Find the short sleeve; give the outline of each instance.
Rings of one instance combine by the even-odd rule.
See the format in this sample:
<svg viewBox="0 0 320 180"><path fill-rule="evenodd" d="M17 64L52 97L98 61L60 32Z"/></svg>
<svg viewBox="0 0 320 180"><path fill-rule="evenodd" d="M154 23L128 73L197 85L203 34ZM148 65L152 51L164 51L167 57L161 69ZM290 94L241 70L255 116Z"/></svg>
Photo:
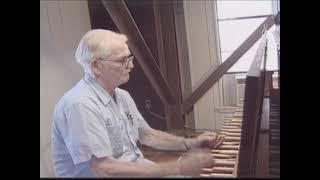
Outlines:
<svg viewBox="0 0 320 180"><path fill-rule="evenodd" d="M65 142L73 160L74 164L78 164L87 161L91 159L93 155L99 158L103 157L112 156L112 151L110 142L106 128L103 120L99 113L87 104L83 103L76 103L72 105L65 109L65 113L67 121L67 129L64 135Z"/></svg>
<svg viewBox="0 0 320 180"><path fill-rule="evenodd" d="M144 128L149 128L149 126L143 117L137 109L135 106L136 111L136 115L138 122L139 125L137 126Z"/></svg>

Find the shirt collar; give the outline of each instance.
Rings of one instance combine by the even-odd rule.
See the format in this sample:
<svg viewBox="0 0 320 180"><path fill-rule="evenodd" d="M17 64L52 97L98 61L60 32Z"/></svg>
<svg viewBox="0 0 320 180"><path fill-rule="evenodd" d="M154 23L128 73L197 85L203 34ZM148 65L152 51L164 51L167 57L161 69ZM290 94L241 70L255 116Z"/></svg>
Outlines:
<svg viewBox="0 0 320 180"><path fill-rule="evenodd" d="M98 84L96 80L86 73L84 77L84 81L87 82L90 87L94 90L100 100L104 105L105 106L110 102L111 98L110 94L104 89L103 89L101 85Z"/></svg>

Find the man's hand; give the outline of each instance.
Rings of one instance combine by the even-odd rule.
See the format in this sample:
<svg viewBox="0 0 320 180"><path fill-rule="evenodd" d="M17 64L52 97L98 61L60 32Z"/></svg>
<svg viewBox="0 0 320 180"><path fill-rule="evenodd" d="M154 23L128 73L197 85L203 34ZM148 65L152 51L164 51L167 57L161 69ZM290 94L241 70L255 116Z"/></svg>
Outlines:
<svg viewBox="0 0 320 180"><path fill-rule="evenodd" d="M217 148L220 144L221 145L225 138L225 136L223 135L218 134L214 132L205 132L203 133L197 137L196 137L194 141L195 141L194 146L199 147Z"/></svg>
<svg viewBox="0 0 320 180"><path fill-rule="evenodd" d="M211 154L210 156L210 152L190 152L180 160L179 165L180 163L180 171L181 175L193 176L199 176L201 173L203 168L208 168L213 167L214 163L214 159L213 158Z"/></svg>
<svg viewBox="0 0 320 180"><path fill-rule="evenodd" d="M200 147L203 147L216 148L220 145L221 145L225 138L225 136L223 135L218 134L214 132L205 132L203 133L197 137L198 141L200 145Z"/></svg>

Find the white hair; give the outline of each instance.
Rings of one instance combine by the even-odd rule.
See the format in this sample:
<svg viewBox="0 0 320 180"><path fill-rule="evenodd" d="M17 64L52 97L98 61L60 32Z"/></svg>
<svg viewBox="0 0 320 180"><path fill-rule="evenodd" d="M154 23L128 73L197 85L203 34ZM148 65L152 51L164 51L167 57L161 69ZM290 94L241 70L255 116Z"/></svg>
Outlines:
<svg viewBox="0 0 320 180"><path fill-rule="evenodd" d="M88 31L85 35L84 35L80 41L76 51L76 61L83 67L84 71L92 77L94 77L94 75L91 70L90 63L91 60L95 58L100 58L107 59L111 56L113 52L111 50L115 43L121 42L125 42L127 41L127 37L125 35L113 32L113 31L101 29L96 29Z"/></svg>

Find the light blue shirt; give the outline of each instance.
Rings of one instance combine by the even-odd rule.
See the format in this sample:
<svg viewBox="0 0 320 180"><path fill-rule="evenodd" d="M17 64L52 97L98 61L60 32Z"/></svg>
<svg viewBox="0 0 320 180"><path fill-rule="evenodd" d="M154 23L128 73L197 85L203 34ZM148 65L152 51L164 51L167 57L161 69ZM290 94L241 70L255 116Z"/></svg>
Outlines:
<svg viewBox="0 0 320 180"><path fill-rule="evenodd" d="M138 128L148 128L149 126L139 112L132 98L128 92L119 88L115 88L115 97L116 101L92 78L86 74L78 83L78 84L69 91L60 99L55 108L53 118L52 134L51 138L53 159L55 175L61 177L95 177L94 172L90 169L89 162L93 155L99 158L109 156L121 160L125 160L135 162L145 161L152 162L145 159L137 144L139 137Z"/></svg>

